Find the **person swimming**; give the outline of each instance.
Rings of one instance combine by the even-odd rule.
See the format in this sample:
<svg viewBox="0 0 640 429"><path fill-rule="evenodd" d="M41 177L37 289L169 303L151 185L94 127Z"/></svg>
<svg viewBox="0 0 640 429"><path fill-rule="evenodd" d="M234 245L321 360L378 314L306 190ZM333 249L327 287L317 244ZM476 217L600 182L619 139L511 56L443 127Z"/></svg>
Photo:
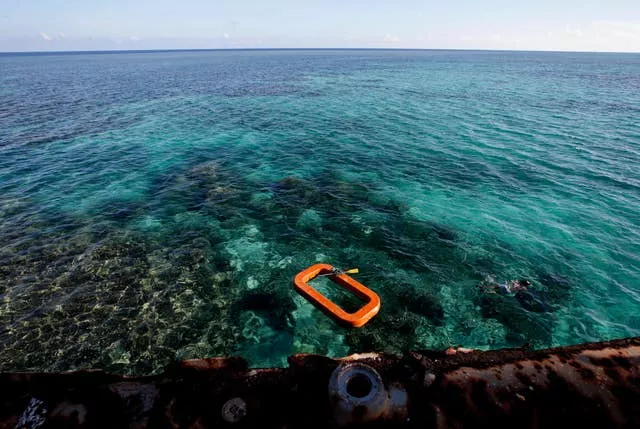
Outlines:
<svg viewBox="0 0 640 429"><path fill-rule="evenodd" d="M480 283L479 287L482 292L488 294L499 294L514 297L525 310L539 313L548 311L548 307L544 301L538 295L533 289L530 289L531 283L529 280L523 279L507 281L500 283L496 282L494 276L487 276L486 280Z"/></svg>
<svg viewBox="0 0 640 429"><path fill-rule="evenodd" d="M527 291L531 283L530 281L522 279L518 280L513 280L507 284L506 283L507 292L509 293L513 293L521 291Z"/></svg>
<svg viewBox="0 0 640 429"><path fill-rule="evenodd" d="M486 280L480 284L480 289L485 293L499 294L508 295L516 293L520 291L527 291L532 282L524 279L507 281L498 284L493 276L487 276Z"/></svg>

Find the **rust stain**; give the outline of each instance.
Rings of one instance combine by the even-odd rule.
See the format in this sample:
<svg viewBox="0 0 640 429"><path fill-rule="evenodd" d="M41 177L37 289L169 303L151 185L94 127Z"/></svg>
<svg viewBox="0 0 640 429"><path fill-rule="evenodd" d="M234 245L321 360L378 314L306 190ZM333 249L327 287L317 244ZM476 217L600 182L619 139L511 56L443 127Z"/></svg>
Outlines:
<svg viewBox="0 0 640 429"><path fill-rule="evenodd" d="M46 405L44 427L111 427L150 428L154 427L199 428L224 426L221 409L230 398L241 398L247 405L247 413L238 424L244 427L281 428L335 427L333 404L327 389L330 374L340 364L358 362L371 366L380 374L386 389L401 389L408 405L402 412L392 407L380 416L380 425L450 428L481 427L539 428L572 426L633 428L640 427L640 338L629 339L536 351L509 349L484 352L452 348L442 351L411 352L403 356L369 353L334 359L312 355L291 356L288 368L249 369L245 361L238 358L194 359L174 365L161 375L145 377L125 377L97 372L0 374L0 429L15 427L28 410L28 405L34 397ZM355 414L365 411L356 408Z"/></svg>

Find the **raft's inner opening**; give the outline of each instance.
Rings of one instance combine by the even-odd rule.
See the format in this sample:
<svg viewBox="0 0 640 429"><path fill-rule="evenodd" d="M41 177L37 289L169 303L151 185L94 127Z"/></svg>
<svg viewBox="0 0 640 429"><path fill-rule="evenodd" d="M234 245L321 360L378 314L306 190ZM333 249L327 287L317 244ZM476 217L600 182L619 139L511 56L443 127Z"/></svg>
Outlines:
<svg viewBox="0 0 640 429"><path fill-rule="evenodd" d="M372 388L372 383L369 377L362 374L356 374L347 381L346 388L347 393L352 396L358 398L362 398L366 396L371 392Z"/></svg>
<svg viewBox="0 0 640 429"><path fill-rule="evenodd" d="M331 280L331 276L326 276L322 277L317 277L309 281L309 285L348 313L353 313L361 309L365 300L360 297L339 284Z"/></svg>

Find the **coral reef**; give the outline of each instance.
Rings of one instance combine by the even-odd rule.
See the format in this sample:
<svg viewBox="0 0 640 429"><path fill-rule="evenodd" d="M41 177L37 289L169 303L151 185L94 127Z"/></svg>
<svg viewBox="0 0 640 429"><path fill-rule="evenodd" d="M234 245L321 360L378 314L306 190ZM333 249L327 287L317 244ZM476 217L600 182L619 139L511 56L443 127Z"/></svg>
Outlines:
<svg viewBox="0 0 640 429"><path fill-rule="evenodd" d="M251 182L223 163L208 161L157 178L150 188L148 202L118 204L86 218L42 211L24 218L33 201L2 201L5 219L0 228L0 321L1 369L42 369L57 370L94 367L125 373L154 373L172 360L239 353L256 363L281 362L288 354L303 350L330 354L374 350L396 352L466 340L476 335L484 345L551 345L552 310L566 301L570 288L566 279L559 274L540 274L535 293L510 297L483 295L472 286L497 265L483 255L469 255L463 236L445 225L414 218L406 204L385 196L370 181L353 182L328 169L311 178L285 177L271 184ZM362 330L343 330L312 310L300 310L309 304L297 298L290 285L295 272L315 262L329 262L362 270L358 279L376 290L383 302L382 312ZM358 305L350 297L324 285L326 293L346 307ZM505 331L486 324L491 320L497 321Z"/></svg>

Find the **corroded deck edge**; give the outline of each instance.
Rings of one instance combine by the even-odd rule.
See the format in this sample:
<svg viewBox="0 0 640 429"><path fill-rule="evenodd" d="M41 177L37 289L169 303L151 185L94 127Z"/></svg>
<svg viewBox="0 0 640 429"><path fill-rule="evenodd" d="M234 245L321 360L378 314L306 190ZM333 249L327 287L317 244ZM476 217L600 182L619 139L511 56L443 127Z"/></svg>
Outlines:
<svg viewBox="0 0 640 429"><path fill-rule="evenodd" d="M410 352L403 356L369 353L334 359L316 355L296 355L289 358L289 368L251 369L241 358L214 358L183 361L170 366L162 374L143 377L125 377L97 371L83 371L64 373L0 373L0 428L37 428L78 427L183 428L230 427L293 428L337 427L333 403L328 391L328 380L336 367L355 362L369 365L379 373L386 388L406 392L408 400L405 410L384 414L375 421L355 426L445 428L488 427L494 428L605 427L640 428L640 338L627 339L542 350L508 349L483 352L464 349ZM245 408L232 419L222 411L230 409L228 400L240 397Z"/></svg>

